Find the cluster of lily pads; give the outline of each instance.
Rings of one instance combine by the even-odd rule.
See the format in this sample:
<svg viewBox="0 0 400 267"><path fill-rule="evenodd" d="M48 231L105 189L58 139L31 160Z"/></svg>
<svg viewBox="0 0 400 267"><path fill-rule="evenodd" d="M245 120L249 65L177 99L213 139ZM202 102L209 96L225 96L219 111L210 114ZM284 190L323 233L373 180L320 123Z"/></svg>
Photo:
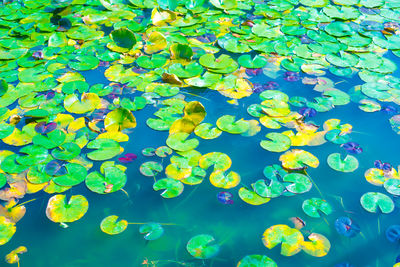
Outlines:
<svg viewBox="0 0 400 267"><path fill-rule="evenodd" d="M322 130L306 118L355 101L364 112L383 111L391 115L390 122L394 131L400 133L400 118L394 105L399 104L400 80L392 75L397 66L387 55L400 56L400 3L396 0L284 0L262 1L240 0L87 0L28 0L8 2L0 5L0 197L4 202L0 214L0 245L7 243L16 231L16 224L25 214L25 203L17 204L26 195L41 191L54 195L49 198L45 214L50 220L64 225L82 218L90 205L84 195L74 195L68 198L62 193L83 182L89 190L99 194L108 194L123 189L127 181L126 166L117 163L131 162L137 156L130 153L122 154L130 133L137 125L134 113L152 104L158 108L153 117L146 120L147 126L156 131L169 131L165 147L143 149L144 156L168 157L169 163L165 168L159 161L147 161L140 166L141 174L154 178L153 189L166 198L178 197L186 185L198 185L203 181L209 168L214 167L209 176L210 183L218 188L231 189L239 185L242 179L237 172L230 170L232 160L225 153L214 151L203 155L195 150L202 141L218 138L223 132L248 137L256 135L263 127L272 130L289 128L282 132L269 132L259 144L264 150L280 154L281 165L268 166L264 171L267 180L258 180L249 187L242 186L237 192L242 200L253 205L266 204L271 198L305 193L311 189L313 182L306 172L307 166L317 168L320 162L314 155L296 147L321 145L328 141L341 146L349 153L358 154L363 150L350 139L351 126L333 118L325 122ZM249 105L247 111L254 119L237 118L233 115L222 115L214 123L204 122L207 112L200 101L185 101L186 89L215 91L224 96L230 104L237 105L241 99L257 94L262 102ZM311 234L306 242L298 230L283 226L271 227L263 240L269 249L282 241L282 251L305 252L315 256L324 256L329 250L329 241L320 234ZM250 78L261 74L273 78L283 75L288 82L302 79L303 84L311 85L322 95L309 100L301 96L288 96L273 83L262 85L250 82ZM368 169L365 176L368 182L385 188L389 194L400 196L397 170ZM211 235L199 235L188 241L187 249L192 256L205 260L217 254L219 248ZM361 203L367 211L389 213L394 209L393 201L386 194L370 192L362 196ZM358 168L358 159L348 154L332 153L327 160L329 166L336 171L351 172ZM308 216L317 217L331 212L331 208L322 198L304 200L303 209ZM102 221L101 228L106 234L117 234L126 229L128 222L111 215ZM345 80L357 75L364 83L343 92L324 74L328 72ZM147 240L152 240L161 236L163 231L159 223L148 223L139 228ZM265 255L247 255L237 266L250 266L254 264L277 265ZM93 70L104 73L105 82L93 83L87 79L87 73ZM8 262L15 263L26 248L20 246L6 257ZM297 235L295 244L284 242L287 234ZM165 178L157 179L156 175L165 170ZM310 76L301 78L299 73Z"/></svg>

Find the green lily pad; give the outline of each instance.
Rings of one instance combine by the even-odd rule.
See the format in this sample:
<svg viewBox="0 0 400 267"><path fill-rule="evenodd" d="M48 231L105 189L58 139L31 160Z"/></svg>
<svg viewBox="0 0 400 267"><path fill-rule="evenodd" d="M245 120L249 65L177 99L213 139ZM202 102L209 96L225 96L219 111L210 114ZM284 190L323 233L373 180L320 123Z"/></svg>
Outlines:
<svg viewBox="0 0 400 267"><path fill-rule="evenodd" d="M183 191L184 187L183 183L177 180L170 178L164 178L157 181L153 184L153 188L155 191L164 190L161 194L162 197L167 198L173 198L179 196Z"/></svg>
<svg viewBox="0 0 400 267"><path fill-rule="evenodd" d="M127 179L126 174L119 168L114 166L104 168L103 175L96 171L89 173L86 177L85 183L89 190L99 194L103 194L115 192L121 189L125 186Z"/></svg>
<svg viewBox="0 0 400 267"><path fill-rule="evenodd" d="M50 198L47 205L46 211L46 215L51 221L55 222L64 223L73 222L80 219L87 212L89 203L84 196L80 195L73 195L67 203L66 200L66 196L61 194L55 195Z"/></svg>
<svg viewBox="0 0 400 267"><path fill-rule="evenodd" d="M101 221L100 227L103 232L110 235L115 235L121 233L127 229L128 223L126 220L121 220L117 222L118 218L118 216L114 215L110 215L112 216L108 216Z"/></svg>
<svg viewBox="0 0 400 267"><path fill-rule="evenodd" d="M265 136L272 141L261 140L260 144L263 149L273 152L281 152L285 151L289 149L291 145L291 139L287 136L283 134L279 133L269 133Z"/></svg>
<svg viewBox="0 0 400 267"><path fill-rule="evenodd" d="M163 235L164 231L164 230L161 224L152 222L143 225L139 228L139 232L142 234L145 234L144 239L151 241L159 238Z"/></svg>
<svg viewBox="0 0 400 267"><path fill-rule="evenodd" d="M177 151L187 151L195 149L199 144L198 140L194 138L190 139L186 139L188 138L190 134L183 132L179 132L172 134L167 138L166 143L169 147Z"/></svg>
<svg viewBox="0 0 400 267"><path fill-rule="evenodd" d="M158 54L154 54L150 57L146 56L141 56L138 58L137 58L136 62L138 65L139 66L143 68L150 69L160 68L160 67L164 66L167 61L167 59L163 56Z"/></svg>
<svg viewBox="0 0 400 267"><path fill-rule="evenodd" d="M87 155L88 158L92 160L101 161L105 160L110 159L117 155L121 152L119 143L111 139L102 138L100 139L96 139L92 141L91 141L87 144L87 148L91 149L95 149L95 151L89 152Z"/></svg>
<svg viewBox="0 0 400 267"><path fill-rule="evenodd" d="M246 68L263 68L268 62L266 58L262 56L257 55L253 58L249 55L243 55L238 58L238 63L242 66Z"/></svg>
<svg viewBox="0 0 400 267"><path fill-rule="evenodd" d="M80 154L81 150L79 146L77 144L73 143L66 143L57 148L53 149L52 152L52 156L57 159L60 160L70 160L76 157Z"/></svg>
<svg viewBox="0 0 400 267"><path fill-rule="evenodd" d="M274 261L270 258L264 255L257 255L253 254L255 255L248 255L243 258L238 262L237 267L276 267L278 266L275 261Z"/></svg>
<svg viewBox="0 0 400 267"><path fill-rule="evenodd" d="M283 181L286 182L291 182L291 184L290 185L286 185L286 189L290 192L299 194L307 192L312 189L312 183L309 177L303 174L297 173L289 173L283 177Z"/></svg>
<svg viewBox="0 0 400 267"><path fill-rule="evenodd" d="M324 200L320 198L310 198L312 199L308 199L303 202L302 207L303 211L309 216L315 218L320 218L322 213L326 215L328 215L332 213L332 208L330 204Z"/></svg>
<svg viewBox="0 0 400 267"><path fill-rule="evenodd" d="M208 259L213 257L217 255L219 251L220 247L218 243L217 245L215 238L210 235L205 234L201 234L193 237L188 241L186 248L189 253L194 257L200 259Z"/></svg>
<svg viewBox="0 0 400 267"><path fill-rule="evenodd" d="M392 179L387 179L384 183L384 187L388 193L390 193L392 195L399 196L400 194L400 179L396 179L390 178Z"/></svg>
<svg viewBox="0 0 400 267"><path fill-rule="evenodd" d="M211 173L210 178L210 183L214 186L220 188L229 189L235 187L239 184L241 179L239 174L235 172L231 171L227 174L223 173L225 172L221 170L216 170Z"/></svg>
<svg viewBox="0 0 400 267"><path fill-rule="evenodd" d="M136 119L132 113L128 110L124 108L118 108L114 110L110 112L109 112L104 120L104 126L107 131L115 132L116 131L121 131L125 129L135 128L136 126Z"/></svg>
<svg viewBox="0 0 400 267"><path fill-rule="evenodd" d="M315 168L319 166L319 160L315 156L308 152L303 150L297 149L293 149L286 152L282 155L281 155L279 159L282 163L282 166L287 169L294 169L294 170L307 168L305 167L309 166Z"/></svg>
<svg viewBox="0 0 400 267"><path fill-rule="evenodd" d="M380 211L383 213L391 213L394 209L394 203L392 199L388 196L384 194L377 192L370 192L363 194L360 200L362 207L369 212L374 213L378 213L376 212Z"/></svg>
<svg viewBox="0 0 400 267"><path fill-rule="evenodd" d="M15 234L16 230L15 223L14 223L10 220L4 216L0 216L0 245L3 245L7 243L12 237Z"/></svg>
<svg viewBox="0 0 400 267"><path fill-rule="evenodd" d="M50 149L58 147L62 145L66 139L66 135L64 131L57 129L45 135L38 135L34 136L32 140L33 144L42 146L47 149Z"/></svg>
<svg viewBox="0 0 400 267"><path fill-rule="evenodd" d="M0 174L0 189L6 185L7 183L7 179L5 175L1 173Z"/></svg>
<svg viewBox="0 0 400 267"><path fill-rule="evenodd" d="M119 28L121 29L113 30L111 33L112 40L114 41L117 46L127 49L131 50L136 43L136 39L134 33L130 30L126 28Z"/></svg>
<svg viewBox="0 0 400 267"><path fill-rule="evenodd" d="M250 126L248 122L242 119L235 121L235 116L229 115L224 115L217 120L216 124L219 129L226 132L233 134L241 134L248 131Z"/></svg>
<svg viewBox="0 0 400 267"><path fill-rule="evenodd" d="M328 156L327 161L329 166L333 169L337 171L346 172L351 172L355 171L358 167L359 164L357 159L353 156L352 155L348 155L343 159L341 159L341 157L340 153L333 153Z"/></svg>
<svg viewBox="0 0 400 267"><path fill-rule="evenodd" d="M281 254L285 256L291 256L296 254L301 251L301 245L304 240L303 236L299 230L290 227L286 225L274 225L269 228L264 232L262 240L264 245L268 248L271 249L280 244L281 244Z"/></svg>
<svg viewBox="0 0 400 267"><path fill-rule="evenodd" d="M243 187L241 187L238 193L240 198L245 202L251 205L261 205L266 203L270 201L270 198L266 197L263 197L259 195L255 192L247 188Z"/></svg>
<svg viewBox="0 0 400 267"><path fill-rule="evenodd" d="M206 139L214 139L219 137L222 133L222 131L217 128L216 127L212 128L213 125L210 123L202 123L198 125L197 125L194 131L195 134L201 138Z"/></svg>
<svg viewBox="0 0 400 267"><path fill-rule="evenodd" d="M155 175L163 170L163 166L160 163L152 161L147 161L149 162L144 162L140 167L140 171L142 175L150 177L156 176Z"/></svg>
<svg viewBox="0 0 400 267"><path fill-rule="evenodd" d="M272 198L279 197L283 192L285 188L279 181L275 179L271 179L268 184L265 180L262 179L258 180L253 184L252 183L252 188L253 188L255 193L256 193L260 196L266 198Z"/></svg>
<svg viewBox="0 0 400 267"><path fill-rule="evenodd" d="M218 152L212 152L204 155L200 157L199 162L199 166L203 169L207 169L212 166L214 166L214 170L219 170L224 171L229 169L232 163L232 162L229 156L224 153Z"/></svg>
<svg viewBox="0 0 400 267"><path fill-rule="evenodd" d="M67 174L66 175L58 176L54 177L53 180L57 185L64 186L74 186L79 184L85 180L87 173L87 172L86 168L79 164L74 163L70 163L65 166L67 170Z"/></svg>

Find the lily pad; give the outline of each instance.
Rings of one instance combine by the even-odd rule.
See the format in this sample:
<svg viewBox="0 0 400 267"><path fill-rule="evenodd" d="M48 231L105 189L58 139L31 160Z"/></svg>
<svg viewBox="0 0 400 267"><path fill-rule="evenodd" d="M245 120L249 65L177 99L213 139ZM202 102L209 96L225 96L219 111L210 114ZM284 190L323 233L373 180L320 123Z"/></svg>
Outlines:
<svg viewBox="0 0 400 267"><path fill-rule="evenodd" d="M270 258L264 255L257 255L253 254L255 255L248 255L241 259L238 264L237 267L277 267L278 265Z"/></svg>
<svg viewBox="0 0 400 267"><path fill-rule="evenodd" d="M307 168L307 166L313 167L314 168L318 167L319 163L319 160L315 156L308 152L303 150L298 149L294 149L286 152L282 155L281 155L279 159L282 163L282 166L287 169L291 169L295 170Z"/></svg>
<svg viewBox="0 0 400 267"><path fill-rule="evenodd" d="M281 244L281 254L285 256L291 256L296 254L302 250L301 246L304 240L303 236L299 230L291 228L286 225L274 225L267 229L264 233L262 239L263 243L267 248L271 249L280 244Z"/></svg>
<svg viewBox="0 0 400 267"><path fill-rule="evenodd" d="M60 223L64 223L73 222L82 218L87 211L89 203L84 196L80 195L72 195L68 202L65 195L59 194L60 195L55 195L50 198L47 205L46 211L46 215L51 221Z"/></svg>
<svg viewBox="0 0 400 267"><path fill-rule="evenodd" d="M184 188L184 187L183 183L177 180L170 178L164 178L157 181L153 184L153 188L155 191L164 190L161 194L162 197L167 198L173 198L178 196L183 192Z"/></svg>
<svg viewBox="0 0 400 267"><path fill-rule="evenodd" d="M304 201L302 205L303 211L309 216L314 218L318 218L321 217L321 213L328 215L332 213L332 208L330 204L324 200L320 198L312 198Z"/></svg>
<svg viewBox="0 0 400 267"><path fill-rule="evenodd" d="M164 231L164 230L161 224L152 222L142 225L139 230L139 231L141 234L145 234L144 239L151 241L151 240L155 240L159 238L163 235Z"/></svg>
<svg viewBox="0 0 400 267"><path fill-rule="evenodd" d="M289 173L283 177L283 181L286 182L291 182L291 184L290 185L286 185L286 189L290 192L299 194L307 192L312 188L312 183L309 177L303 174L299 173Z"/></svg>
<svg viewBox="0 0 400 267"><path fill-rule="evenodd" d="M121 220L117 222L118 218L118 216L114 215L110 215L112 216L108 216L101 221L100 227L103 232L110 235L115 235L121 233L127 229L128 223L126 220Z"/></svg>
<svg viewBox="0 0 400 267"><path fill-rule="evenodd" d="M341 157L340 153L333 153L328 156L327 161L329 166L333 169L337 171L346 172L351 172L355 171L358 167L359 164L357 159L354 156L348 155L343 159L341 159Z"/></svg>
<svg viewBox="0 0 400 267"><path fill-rule="evenodd" d="M289 149L291 145L291 141L290 138L283 134L279 133L269 133L265 136L272 141L261 140L260 144L263 149L273 152L281 152L285 151Z"/></svg>
<svg viewBox="0 0 400 267"><path fill-rule="evenodd" d="M313 233L308 236L309 241L304 241L301 246L303 251L312 256L317 257L323 257L327 255L331 247L331 245L328 239L324 236L320 234L314 233Z"/></svg>
<svg viewBox="0 0 400 267"><path fill-rule="evenodd" d="M384 194L377 192L369 192L362 195L362 196L360 200L362 207L369 212L374 213L380 211L383 213L391 213L394 209L394 203L392 199L388 196Z"/></svg>
<svg viewBox="0 0 400 267"><path fill-rule="evenodd" d="M3 245L7 243L12 237L15 234L16 230L15 224L4 216L0 216L0 245Z"/></svg>
<svg viewBox="0 0 400 267"><path fill-rule="evenodd" d="M166 144L171 148L177 151L187 151L195 149L199 144L199 141L195 138L186 140L189 136L189 134L184 132L179 132L177 133L171 134L166 141Z"/></svg>
<svg viewBox="0 0 400 267"><path fill-rule="evenodd" d="M266 203L270 201L270 198L266 197L263 197L259 195L255 192L245 187L241 187L238 193L240 198L245 202L251 205L261 205Z"/></svg>
<svg viewBox="0 0 400 267"><path fill-rule="evenodd" d="M194 257L200 259L208 259L213 257L217 255L219 251L220 247L216 242L216 240L210 235L205 234L201 234L193 237L188 241L186 248L189 253Z"/></svg>

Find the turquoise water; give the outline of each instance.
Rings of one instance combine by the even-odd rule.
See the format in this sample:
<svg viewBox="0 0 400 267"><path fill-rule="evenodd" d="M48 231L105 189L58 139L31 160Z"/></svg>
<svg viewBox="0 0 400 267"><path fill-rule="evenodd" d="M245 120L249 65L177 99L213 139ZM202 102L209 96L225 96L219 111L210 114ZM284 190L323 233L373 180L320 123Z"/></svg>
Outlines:
<svg viewBox="0 0 400 267"><path fill-rule="evenodd" d="M152 190L152 178L145 177L138 172L140 164L150 159L162 162L155 156L151 158L141 156L140 151L145 147L163 146L168 133L154 131L145 126L145 121L157 109L151 106L135 113L138 125L130 135L130 141L123 146L127 151L138 154L138 159L128 165L128 181L125 188L130 198L120 191L109 195L99 195L91 192L82 184L68 191L67 195L83 194L87 197L90 207L86 215L80 220L71 224L65 229L47 219L44 213L48 197L45 193L35 194L36 201L29 203L25 217L17 225L18 230L11 242L0 248L3 255L17 245L25 245L30 252L23 255L22 266L140 266L145 258L160 262L155 266L180 266L169 261L183 262L190 266L233 266L246 254L266 254L282 266L292 266L296 262L301 266L329 266L346 261L358 266L390 266L399 252L397 245L388 242L384 236L385 229L390 225L397 223L398 209L389 215L379 215L380 233L376 214L367 213L358 202L364 192L373 191L377 188L365 181L364 170L373 167L374 160L378 159L395 165L400 141L388 122L389 116L382 112L368 113L359 110L356 104L351 103L312 118L315 123L320 124L332 117L353 125L352 139L363 147L364 152L357 156L360 166L354 173L340 173L330 169L326 162L327 155L339 150L337 145L330 143L306 149L320 159L320 166L316 169L309 168L308 172L334 210L332 214L325 217L327 223L320 219L307 218L301 208L302 201L308 198L320 196L315 187L308 193L291 197L280 197L260 206L251 206L241 201L233 189L229 190L234 196L234 205L222 205L216 196L221 190L212 186L207 180L197 186L186 186L182 195L173 199L164 199ZM246 137L224 133L215 140L203 140L197 150L203 154L214 151L224 152L232 158L232 169L241 174L242 184L248 185L263 176L262 171L265 166L279 163L279 154L266 151L259 146L259 141L270 130L263 128L256 136ZM288 219L297 216L303 218L307 225L302 229L323 234L330 239L332 247L327 257L315 258L303 253L290 257L279 255L279 247L269 250L262 245L261 236L265 229L276 224L292 224ZM121 235L109 236L100 231L99 225L102 219L113 213L131 222L161 222L178 224L165 227L165 233L160 239L153 241L144 240L137 225L130 225ZM214 91L193 91L209 100L200 99L208 112L205 122L213 122L223 114L230 114L250 119L246 111L247 103L254 103L258 96L254 94L240 106L227 104L224 98ZM202 261L193 259L184 248L192 236L203 233L211 234L222 244L220 253L214 259ZM335 219L346 214L358 222L365 239L359 235L352 239L338 235L333 226ZM278 77L280 89L290 95L302 95L310 98L319 94L312 91L312 86L302 85L301 81L287 82ZM345 91L354 85L353 80L348 79L337 87ZM200 98L188 95L185 100L198 100ZM340 204L337 196L342 197L345 208ZM169 162L164 159L163 166ZM101 75L95 72L90 75ZM330 77L335 81L339 79Z"/></svg>
<svg viewBox="0 0 400 267"><path fill-rule="evenodd" d="M309 192L292 196L281 196L259 206L251 205L243 201L237 194L240 187L249 187L257 180L264 179L263 169L274 164L282 165L279 158L283 153L274 153L261 148L260 143L268 133L286 131L286 127L276 130L261 126L259 132L250 137L224 132L216 139L206 140L191 134L201 141L196 150L203 155L212 152L223 152L231 157L232 165L230 169L240 174L241 180L238 186L228 189L214 187L209 181L211 167L200 185L185 185L183 193L177 197L169 199L162 198L159 191L153 191L153 178L140 174L139 168L144 162L153 161L161 163L164 168L170 164L170 156L163 158L155 156L147 157L141 153L144 148L165 146L169 131L156 131L147 127L146 122L162 105L159 101L133 113L137 122L137 127L123 131L129 135L129 142L120 142L126 153L134 153L139 157L126 165L127 182L124 189L110 194L97 194L89 190L83 182L65 192L68 198L74 195L84 195L89 203L89 209L81 219L70 223L64 228L46 218L46 208L50 195L42 191L24 196L20 202L35 200L26 204L26 214L16 225L17 231L9 242L0 247L0 258L19 246L27 246L28 252L20 256L20 266L34 267L129 266L198 266L223 267L235 266L247 255L257 254L269 256L281 267L302 266L332 266L346 262L356 267L376 267L393 266L400 252L398 243L390 243L384 235L390 225L400 224L399 215L400 202L397 196L390 196L395 204L395 210L389 214L368 213L360 204L360 197L367 192L379 192L389 195L384 188L375 186L367 182L364 176L365 171L373 167L376 160L390 163L395 169L398 164L400 141L399 135L392 129L389 119L394 115L382 111L368 112L361 111L353 90L355 86L364 84L353 67L353 74L340 77L327 72L323 77L333 80L335 88L347 93L353 98L349 104L335 107L327 112L317 112L316 116L305 120L319 126L329 119L340 119L342 124L352 124L351 141L359 143L363 150L362 154L354 155L360 163L354 172L345 173L336 171L328 166L327 159L330 154L338 152L343 156L347 154L340 145L328 142L318 146L290 147L307 150L319 159L319 167L306 169L313 182L313 186ZM293 228L291 217L300 217L307 225L299 230L305 237L312 233L320 233L329 239L331 246L328 254L321 258L311 256L302 251L291 257L281 255L279 245L271 249L266 248L261 240L264 231L274 225L286 224ZM256 119L247 112L249 105L262 102L257 92L238 100L237 104L228 102L229 98L222 96L218 91L205 88L181 87L179 93L172 97L185 98L185 102L198 101L205 107L207 114L203 122L214 124L222 115L232 115L247 120ZM262 74L246 77L252 83L276 82L279 86L276 90L286 93L290 97L300 96L310 100L321 96L321 92L316 92L313 85L303 84L304 78L314 78L318 76L299 71L299 81L284 80L287 70L268 72L266 66ZM201 234L208 234L214 237L220 248L219 253L209 259L196 259L187 252L186 245L191 238ZM333 212L320 218L312 218L306 215L301 207L304 200L316 197L325 199L332 207ZM130 223L125 231L117 235L108 235L100 230L100 222L109 215L116 215ZM339 235L335 229L335 219L346 215L360 226L361 233L352 238ZM145 240L139 230L141 225L149 222L157 222L163 224L164 234L155 241ZM91 71L79 71L89 85L111 83L104 75L107 67L96 67ZM224 190L233 194L233 204L221 204L216 195ZM383 55L399 66L400 60L390 50ZM14 72L10 77L0 76L15 87L19 82ZM0 150L20 151L0 141ZM227 54L238 61L239 55L231 52L221 51L215 55ZM396 70L391 75L400 80L400 71ZM158 180L165 177L164 170L154 178ZM93 170L97 170L102 161L94 163ZM299 107L291 105L291 111L299 111ZM20 105L15 103L7 106L11 109ZM137 91L130 96L140 96L142 92ZM112 30L109 26L104 28L107 34ZM381 102L382 106L388 104L398 107L393 103ZM82 153L88 153L89 149L83 148ZM147 9L144 15L151 16ZM257 53L253 51L248 53L253 56ZM3 37L10 33L1 32ZM2 260L0 266L7 265ZM400 32L398 27L394 36ZM397 89L399 83L392 86Z"/></svg>

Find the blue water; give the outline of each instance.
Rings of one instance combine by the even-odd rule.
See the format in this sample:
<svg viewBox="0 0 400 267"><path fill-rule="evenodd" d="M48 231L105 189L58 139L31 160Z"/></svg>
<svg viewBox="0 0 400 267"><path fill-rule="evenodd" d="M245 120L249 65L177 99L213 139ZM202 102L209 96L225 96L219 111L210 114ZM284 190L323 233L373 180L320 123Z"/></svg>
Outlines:
<svg viewBox="0 0 400 267"><path fill-rule="evenodd" d="M138 154L138 158L127 166L128 181L124 189L127 194L121 191L110 194L100 195L89 191L83 183L67 191L66 196L82 194L89 200L89 209L83 218L63 228L46 217L45 211L49 195L43 192L25 196L24 200L37 199L27 204L26 216L17 223L17 231L10 242L0 247L0 258L22 244L29 251L21 256L20 266L26 267L43 267L52 266L63 267L122 266L127 267L146 266L143 261L153 262L153 266L198 266L223 267L235 266L245 255L256 254L267 255L281 267L301 266L308 267L332 266L346 261L357 267L379 267L392 266L400 252L399 245L389 242L385 237L385 230L391 225L400 223L399 209L400 201L395 198L396 208L391 214L376 214L365 211L360 204L360 197L367 192L386 192L383 187L374 186L365 180L364 173L367 169L374 167L374 160L391 163L395 168L399 163L400 137L392 129L389 122L391 115L381 112L368 113L359 109L357 103L352 102L344 106L337 106L331 111L319 113L309 120L320 126L327 120L334 118L353 125L351 140L360 144L364 152L356 156L359 162L359 168L351 173L341 173L330 168L326 162L328 155L337 152L345 153L339 145L328 142L320 146L298 147L314 154L321 161L318 169L308 168L307 172L314 181L313 188L307 193L289 197L281 196L261 206L251 206L240 199L236 191L242 186L249 186L257 180L262 179L264 166L279 164L280 153L272 153L261 148L259 144L268 132L280 132L288 129L272 130L261 126L261 131L251 138L224 132L219 138L211 140L200 139L200 145L195 149L202 154L213 152L225 152L233 161L230 169L241 174L241 185L228 190L222 190L211 185L208 179L211 170L200 185L192 186L186 185L183 193L178 198L164 199L152 189L154 179L140 175L139 166L149 160L160 162L165 168L169 163L169 158L146 157L141 154L143 148L164 146L169 133L155 131L146 126L146 120L163 105L147 105L144 109L134 112L138 126L129 132L129 141L122 144L126 152ZM327 256L319 259L302 252L288 258L280 254L280 245L270 250L265 247L261 240L263 231L276 224L291 224L290 217L301 217L307 224L301 231L305 235L312 232L321 233L330 240L331 248ZM204 121L214 125L218 118L227 114L248 120L253 119L246 110L249 105L261 102L257 93L240 100L238 105L230 104L219 92L207 89L181 88L181 92L186 101L200 101L208 112ZM139 232L140 225L132 224L122 233L113 237L100 231L100 222L108 215L116 215L132 223L156 222L170 224L164 226L165 234L156 241L146 241ZM211 234L222 247L217 256L207 260L194 259L186 250L186 245L190 238L199 234ZM253 82L264 83L270 81L278 82L280 90L291 96L302 96L310 100L322 94L313 90L313 85L303 85L302 81L290 82L283 79L284 71L280 71L275 79L262 74L249 79ZM334 210L332 214L316 219L308 217L302 210L303 201L313 197L322 197L330 203ZM360 225L362 233L351 239L339 235L334 228L335 219L347 215ZM363 83L356 74L348 78L340 78L327 72L326 77L337 83L336 88L346 92ZM82 72L89 84L110 83L102 74L106 68L100 67L92 71ZM222 191L232 192L234 204L225 206L217 200L217 194ZM385 56L399 65L400 60L389 52ZM17 150L1 143L1 149ZM301 78L314 76L301 73ZM392 75L400 78L399 70ZM0 267L7 264L0 260ZM163 172L156 177L164 178ZM300 109L291 105L293 111Z"/></svg>
<svg viewBox="0 0 400 267"><path fill-rule="evenodd" d="M162 161L155 156L151 158L142 156L140 152L145 147L158 147L164 145L169 133L155 131L148 128L144 122L158 109L150 105L135 113L138 125L129 135L130 141L124 144L125 151L139 154L138 159L128 166L128 181L125 188L130 198L120 191L109 195L99 195L91 192L82 184L68 191L67 195L84 194L91 205L86 215L79 221L69 224L69 228L65 229L47 219L44 212L49 196L42 192L35 195L36 201L27 204L27 213L17 226L18 230L10 242L0 248L1 256L20 244L28 247L29 252L22 256L21 266L140 266L144 259L161 260L156 266L181 266L168 261L184 262L189 266L235 266L242 257L249 254L264 254L275 260L279 266L293 266L295 261L300 266L332 266L337 263L347 261L357 266L390 266L400 251L397 245L388 242L383 235L389 225L398 223L398 208L390 215L371 214L363 210L359 202L361 195L367 191L385 191L366 182L363 174L366 169L373 167L374 160L378 159L396 166L400 137L392 130L388 121L389 116L383 112L367 113L358 109L354 102L325 113L320 113L311 120L320 125L329 118L336 118L353 126L352 141L358 142L365 151L357 157L360 163L359 168L354 173L340 173L330 169L326 162L327 155L341 150L339 146L328 142L321 146L304 148L320 158L320 166L316 169L309 168L308 172L334 210L330 216L324 216L326 220L309 218L302 211L301 204L306 198L321 197L315 187L308 193L291 197L279 197L261 206L252 206L241 201L237 195L237 188L228 190L234 195L234 205L222 205L216 198L219 189L212 186L206 178L199 186L185 186L184 192L178 198L164 199L152 190L153 179L141 175L138 170L141 163L149 160ZM227 153L232 159L232 170L240 173L243 185L248 185L263 177L262 171L265 166L279 163L279 153L273 153L263 150L258 143L269 130L262 126L261 132L250 138L223 132L219 138L212 140L202 140L197 150L203 154L215 151ZM330 239L332 246L328 256L316 259L302 252L290 257L281 256L279 246L271 250L264 247L260 239L264 230L275 224L290 224L288 217L302 217L308 225L303 229L323 234ZM215 123L216 119L225 114L235 115L239 118L252 119L246 112L247 105L259 101L256 94L240 102L238 106L225 103L226 99L213 90L193 91L209 100L185 94L187 101L200 100L208 111L204 122ZM109 236L100 231L99 224L103 218L113 214L132 222L147 222L151 221L178 224L165 227L165 234L156 241L145 241L138 231L139 225L129 225L127 230L119 235ZM221 245L221 251L214 259L202 261L193 259L185 250L186 243L192 236L203 233L212 234ZM335 219L346 215L351 216L360 226L365 239L359 235L351 240L338 235L333 226ZM280 89L290 96L301 95L310 99L320 93L312 91L313 85L302 85L301 82L286 82L281 77L276 80L280 85ZM338 84L337 88L345 91L357 83L355 79ZM86 80L98 81L97 72L90 72ZM342 197L345 208L340 204L337 196ZM163 165L168 165L168 159L163 159ZM380 233L378 233L378 216L380 223ZM264 76L257 79L272 80ZM335 81L340 79L333 77L328 77Z"/></svg>

